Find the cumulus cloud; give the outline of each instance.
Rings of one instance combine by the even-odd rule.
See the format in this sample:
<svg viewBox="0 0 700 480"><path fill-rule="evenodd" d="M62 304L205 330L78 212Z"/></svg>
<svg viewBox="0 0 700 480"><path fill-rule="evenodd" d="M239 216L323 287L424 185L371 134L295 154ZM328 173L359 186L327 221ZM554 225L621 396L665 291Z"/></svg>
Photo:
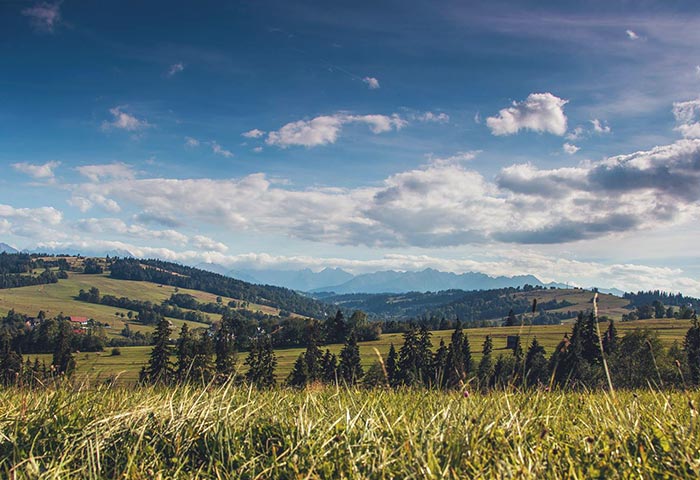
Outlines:
<svg viewBox="0 0 700 480"><path fill-rule="evenodd" d="M370 130L376 134L387 132L393 130L399 130L408 124L397 113L390 116L374 114L366 115L352 115L339 113L334 115L328 115L316 117L310 120L301 120L284 125L281 129L269 133L266 140L267 144L286 148L290 146L298 146L313 147L335 143L344 125L351 123L363 123L369 126Z"/></svg>
<svg viewBox="0 0 700 480"><path fill-rule="evenodd" d="M685 138L700 138L700 99L681 102L677 102L673 104L673 113L677 123L676 130L680 132Z"/></svg>
<svg viewBox="0 0 700 480"><path fill-rule="evenodd" d="M47 235L53 236L55 238L61 238L62 233L51 228L60 225L63 219L63 213L53 207L25 208L19 208L4 204L0 204L0 228L4 233L31 238L41 238Z"/></svg>
<svg viewBox="0 0 700 480"><path fill-rule="evenodd" d="M264 131L257 129L253 129L240 134L244 137L249 138L258 138L262 137L265 133Z"/></svg>
<svg viewBox="0 0 700 480"><path fill-rule="evenodd" d="M104 121L102 125L103 130L118 129L129 131L139 131L153 126L146 121L141 120L130 114L125 112L122 106L118 106L109 110L113 117L113 121Z"/></svg>
<svg viewBox="0 0 700 480"><path fill-rule="evenodd" d="M577 146L568 142L563 144L562 148L564 152L570 155L574 155L576 153L581 149Z"/></svg>
<svg viewBox="0 0 700 480"><path fill-rule="evenodd" d="M363 80L363 81L367 85L370 90L380 89L380 85L379 80L373 77L364 77Z"/></svg>
<svg viewBox="0 0 700 480"><path fill-rule="evenodd" d="M513 102L511 107L500 110L498 115L487 118L487 125L495 136L516 134L522 129L540 132L546 132L561 136L565 135L567 128L567 118L563 110L564 105L569 101L555 96L550 93L532 93L523 102Z"/></svg>
<svg viewBox="0 0 700 480"><path fill-rule="evenodd" d="M54 33L56 26L61 22L60 2L54 3L41 2L31 7L22 10L22 14L28 17L32 26L36 31L44 33Z"/></svg>
<svg viewBox="0 0 700 480"><path fill-rule="evenodd" d="M74 224L77 230L94 234L114 234L143 239L156 240L161 240L176 244L184 245L190 240L187 236L173 229L161 230L148 229L142 225L134 224L126 224L123 220L116 218L89 218L79 220Z"/></svg>
<svg viewBox="0 0 700 480"><path fill-rule="evenodd" d="M15 170L19 171L39 180L54 180L54 169L61 165L59 161L50 161L43 164L33 164L24 162L20 163L15 163L11 165Z"/></svg>
<svg viewBox="0 0 700 480"><path fill-rule="evenodd" d="M166 73L167 78L168 77L172 77L177 74L181 72L185 69L185 67L183 63L177 62L179 63L172 64L168 69Z"/></svg>
<svg viewBox="0 0 700 480"><path fill-rule="evenodd" d="M606 134L611 133L611 129L609 125L607 125L607 123L602 122L598 119L594 119L590 121L592 125L593 129L594 132L597 133L602 134Z"/></svg>
<svg viewBox="0 0 700 480"><path fill-rule="evenodd" d="M638 34L635 32L629 29L627 29L625 33L630 40L637 40L640 38Z"/></svg>
<svg viewBox="0 0 700 480"><path fill-rule="evenodd" d="M196 235L192 237L190 242L192 246L198 249L206 251L218 252L223 253L228 250L228 246L209 237L202 235Z"/></svg>

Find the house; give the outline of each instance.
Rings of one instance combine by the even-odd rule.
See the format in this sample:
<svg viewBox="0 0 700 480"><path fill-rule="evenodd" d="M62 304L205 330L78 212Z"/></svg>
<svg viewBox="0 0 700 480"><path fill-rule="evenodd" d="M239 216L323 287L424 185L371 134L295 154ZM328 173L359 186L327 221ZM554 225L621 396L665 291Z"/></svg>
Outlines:
<svg viewBox="0 0 700 480"><path fill-rule="evenodd" d="M75 326L79 325L82 326L87 326L89 321L88 317L78 316L70 316L69 319L71 323Z"/></svg>

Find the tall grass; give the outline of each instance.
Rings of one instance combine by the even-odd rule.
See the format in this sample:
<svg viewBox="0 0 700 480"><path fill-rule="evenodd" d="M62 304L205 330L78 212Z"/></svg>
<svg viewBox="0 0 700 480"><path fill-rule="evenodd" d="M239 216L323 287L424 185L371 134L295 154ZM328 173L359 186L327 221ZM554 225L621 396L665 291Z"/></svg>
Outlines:
<svg viewBox="0 0 700 480"><path fill-rule="evenodd" d="M126 388L31 390L11 389L0 391L0 478L149 478L380 478L696 478L700 473L700 433L694 405L698 405L698 393L618 392L616 399L602 393L493 392L483 396L420 390L375 391L322 388L299 391L281 389L260 391L229 385L220 387Z"/></svg>

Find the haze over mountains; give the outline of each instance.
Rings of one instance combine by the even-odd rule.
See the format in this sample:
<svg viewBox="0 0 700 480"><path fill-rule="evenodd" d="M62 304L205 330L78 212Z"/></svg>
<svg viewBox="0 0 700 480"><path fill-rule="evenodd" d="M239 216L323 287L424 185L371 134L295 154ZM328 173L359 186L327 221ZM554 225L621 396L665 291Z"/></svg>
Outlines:
<svg viewBox="0 0 700 480"><path fill-rule="evenodd" d="M316 273L309 269L297 270L231 270L222 265L201 263L197 267L250 282L282 286L295 290L309 292L334 292L338 294L357 293L403 293L415 291L439 291L455 289L462 290L475 290L522 286L527 285L565 287L565 285L556 283L546 284L533 275L522 275L511 277L502 276L492 277L482 273L470 272L459 274L444 272L429 268L419 271L382 271L358 275L354 275L339 268L327 268Z"/></svg>

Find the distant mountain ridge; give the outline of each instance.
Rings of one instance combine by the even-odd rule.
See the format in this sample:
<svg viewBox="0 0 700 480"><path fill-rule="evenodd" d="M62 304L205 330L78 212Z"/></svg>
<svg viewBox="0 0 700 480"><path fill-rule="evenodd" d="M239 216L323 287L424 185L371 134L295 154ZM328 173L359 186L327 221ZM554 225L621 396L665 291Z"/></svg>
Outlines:
<svg viewBox="0 0 700 480"><path fill-rule="evenodd" d="M11 246L5 243L0 242L0 253L4 252L7 253L12 254L19 253L19 250L18 250Z"/></svg>
<svg viewBox="0 0 700 480"><path fill-rule="evenodd" d="M391 270L359 275L344 283L315 289L311 292L334 292L338 294L363 293L398 293L455 290L485 290L512 287L521 287L527 284L535 286L547 286L564 287L563 284L552 283L546 284L533 275L519 275L511 277L501 276L493 277L479 272L468 272L461 274L440 271L430 268L419 271L411 271L403 272Z"/></svg>

